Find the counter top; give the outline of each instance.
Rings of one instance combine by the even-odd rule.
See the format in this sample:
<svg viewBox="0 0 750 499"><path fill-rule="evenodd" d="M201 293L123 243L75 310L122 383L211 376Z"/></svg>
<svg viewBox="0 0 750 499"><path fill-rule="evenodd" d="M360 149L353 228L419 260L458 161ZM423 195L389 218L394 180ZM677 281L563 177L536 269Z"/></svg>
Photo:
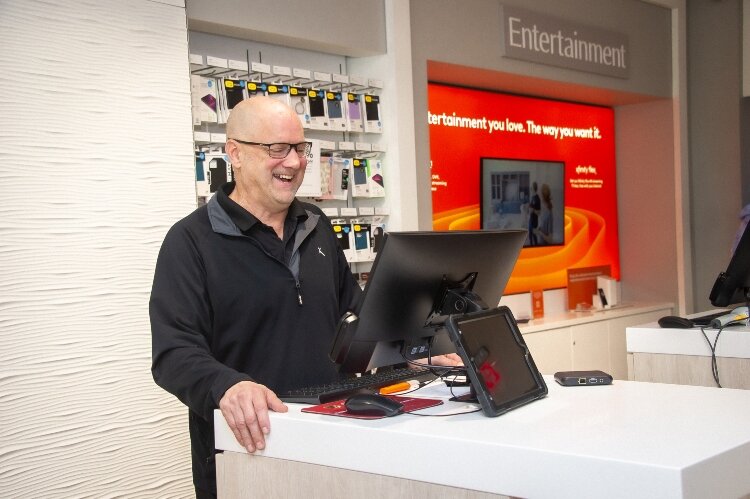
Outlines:
<svg viewBox="0 0 750 499"><path fill-rule="evenodd" d="M626 328L626 337L627 351L631 353L647 353L702 356L711 356L711 350L699 327L687 329L679 329L661 328L658 323L654 322L638 326ZM723 328L717 342L716 339L718 331L710 328L705 328L706 335L713 345L716 340L716 356L732 358L750 358L750 327L733 325Z"/></svg>
<svg viewBox="0 0 750 499"><path fill-rule="evenodd" d="M623 381L606 386L561 387L547 375L548 396L493 419L477 413L440 417L423 417L407 414L379 420L360 420L302 413L300 404L289 404L289 413L271 413L272 429L263 456L380 474L488 492L533 498L639 497L672 498L737 497L750 492L750 391ZM215 411L216 447L221 450L244 452L225 423L220 411ZM443 405L421 412L435 414L469 410L473 405L448 401ZM441 382L418 391L419 396L448 399L451 394Z"/></svg>

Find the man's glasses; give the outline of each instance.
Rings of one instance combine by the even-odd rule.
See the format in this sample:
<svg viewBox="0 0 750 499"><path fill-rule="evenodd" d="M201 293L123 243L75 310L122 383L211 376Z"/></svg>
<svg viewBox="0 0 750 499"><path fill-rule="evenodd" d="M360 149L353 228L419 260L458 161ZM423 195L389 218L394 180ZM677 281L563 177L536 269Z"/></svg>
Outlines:
<svg viewBox="0 0 750 499"><path fill-rule="evenodd" d="M288 143L261 143L248 141L232 138L231 140L244 144L265 147L270 157L276 159L281 159L286 158L291 150L294 149L300 158L305 157L310 153L312 143L307 141L294 144Z"/></svg>

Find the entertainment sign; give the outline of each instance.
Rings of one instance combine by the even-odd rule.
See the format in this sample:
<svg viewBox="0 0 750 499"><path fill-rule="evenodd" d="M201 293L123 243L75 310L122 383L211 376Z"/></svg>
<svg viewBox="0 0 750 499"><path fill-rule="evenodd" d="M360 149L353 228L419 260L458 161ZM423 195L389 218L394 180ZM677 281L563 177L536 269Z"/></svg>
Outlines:
<svg viewBox="0 0 750 499"><path fill-rule="evenodd" d="M622 78L628 78L629 74L628 36L618 33L573 23L562 19L543 15L516 7L501 6L502 24L502 50L505 57Z"/></svg>

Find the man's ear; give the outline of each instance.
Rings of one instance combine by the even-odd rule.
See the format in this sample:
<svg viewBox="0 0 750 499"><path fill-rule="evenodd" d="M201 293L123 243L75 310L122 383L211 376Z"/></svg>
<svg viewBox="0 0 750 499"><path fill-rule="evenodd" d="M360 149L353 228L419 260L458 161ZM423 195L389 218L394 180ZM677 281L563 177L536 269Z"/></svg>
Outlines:
<svg viewBox="0 0 750 499"><path fill-rule="evenodd" d="M225 144L225 152L234 168L240 168L239 151L239 147L237 143L229 139Z"/></svg>

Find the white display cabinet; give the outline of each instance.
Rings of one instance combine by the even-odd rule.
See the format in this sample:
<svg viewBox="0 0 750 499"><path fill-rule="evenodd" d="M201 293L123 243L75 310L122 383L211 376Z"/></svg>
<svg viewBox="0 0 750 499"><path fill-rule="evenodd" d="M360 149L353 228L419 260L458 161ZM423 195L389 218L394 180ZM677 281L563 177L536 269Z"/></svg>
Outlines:
<svg viewBox="0 0 750 499"><path fill-rule="evenodd" d="M532 320L528 323L520 325L521 333L541 374L553 374L558 371L577 370L602 370L621 380L628 379L628 363L626 333L628 327L655 321L664 316L671 315L674 307L672 303L657 303L653 304L627 304L620 307L604 310L585 312L568 312L555 316Z"/></svg>

